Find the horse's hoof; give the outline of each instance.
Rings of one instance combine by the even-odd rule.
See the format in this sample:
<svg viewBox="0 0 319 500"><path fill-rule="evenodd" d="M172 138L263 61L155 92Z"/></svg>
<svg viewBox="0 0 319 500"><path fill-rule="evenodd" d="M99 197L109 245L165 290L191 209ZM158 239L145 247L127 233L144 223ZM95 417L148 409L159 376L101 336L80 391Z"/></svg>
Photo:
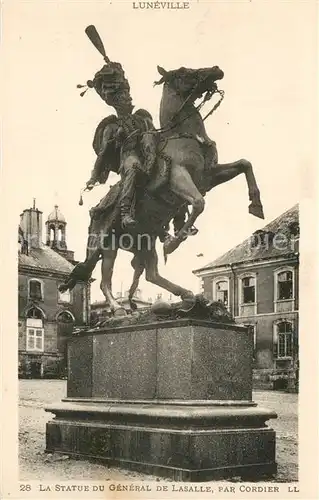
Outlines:
<svg viewBox="0 0 319 500"><path fill-rule="evenodd" d="M172 253L177 249L181 242L180 238L172 237L171 238L166 240L164 243L164 255L168 255Z"/></svg>
<svg viewBox="0 0 319 500"><path fill-rule="evenodd" d="M137 304L131 299L129 299L129 301L130 307L132 311L136 311L138 308Z"/></svg>
<svg viewBox="0 0 319 500"><path fill-rule="evenodd" d="M259 218L264 219L264 215L263 208L261 204L257 204L251 203L249 206L249 213Z"/></svg>
<svg viewBox="0 0 319 500"><path fill-rule="evenodd" d="M193 226L193 227L190 228L188 232L189 237L190 236L194 236L198 233L198 229L197 228Z"/></svg>
<svg viewBox="0 0 319 500"><path fill-rule="evenodd" d="M115 309L113 312L114 317L122 317L127 316L127 312L126 312L125 308L120 307L120 308Z"/></svg>

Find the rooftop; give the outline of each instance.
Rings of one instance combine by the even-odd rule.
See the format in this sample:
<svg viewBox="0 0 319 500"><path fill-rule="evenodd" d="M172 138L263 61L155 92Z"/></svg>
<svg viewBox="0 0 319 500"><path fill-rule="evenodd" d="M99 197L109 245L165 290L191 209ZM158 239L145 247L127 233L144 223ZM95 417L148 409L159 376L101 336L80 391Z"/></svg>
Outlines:
<svg viewBox="0 0 319 500"><path fill-rule="evenodd" d="M201 271L238 263L266 259L283 256L294 252L293 247L290 243L293 238L299 235L299 205L298 203L262 228L238 245L234 247L221 256L202 267L193 271L195 275ZM276 240L278 244L275 244Z"/></svg>
<svg viewBox="0 0 319 500"><path fill-rule="evenodd" d="M61 273L70 273L74 267L70 262L49 247L44 245L40 248L30 248L27 256L25 253L19 253L19 267L26 266L44 270L56 272Z"/></svg>

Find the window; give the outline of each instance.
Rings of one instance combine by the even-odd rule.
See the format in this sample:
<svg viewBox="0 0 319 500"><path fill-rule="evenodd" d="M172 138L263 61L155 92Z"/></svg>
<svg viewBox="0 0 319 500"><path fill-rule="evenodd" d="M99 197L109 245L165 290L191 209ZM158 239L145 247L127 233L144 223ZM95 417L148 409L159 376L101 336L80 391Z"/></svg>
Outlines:
<svg viewBox="0 0 319 500"><path fill-rule="evenodd" d="M72 323L74 322L74 318L72 314L68 311L64 311L60 313L59 313L57 317L57 319L59 322L66 323Z"/></svg>
<svg viewBox="0 0 319 500"><path fill-rule="evenodd" d="M43 352L44 348L44 333L43 328L29 328L28 326L27 331L27 350L30 351L38 351Z"/></svg>
<svg viewBox="0 0 319 500"><path fill-rule="evenodd" d="M286 300L293 299L293 275L292 271L283 271L277 274L277 300Z"/></svg>
<svg viewBox="0 0 319 500"><path fill-rule="evenodd" d="M40 313L42 312L33 307L29 312L26 324L27 328L27 351L36 351L43 352L44 348L44 333L42 315L41 315L41 319L35 316L42 314Z"/></svg>
<svg viewBox="0 0 319 500"><path fill-rule="evenodd" d="M292 323L287 321L283 321L276 324L277 333L277 358L283 358L292 357L293 336L292 327Z"/></svg>
<svg viewBox="0 0 319 500"><path fill-rule="evenodd" d="M242 304L244 304L255 303L255 278L253 277L245 277L243 278L242 279Z"/></svg>
<svg viewBox="0 0 319 500"><path fill-rule="evenodd" d="M215 278L214 277L212 284L212 296L214 301L217 301L223 303L225 307L229 309L229 277L225 276L219 276Z"/></svg>
<svg viewBox="0 0 319 500"><path fill-rule="evenodd" d="M28 310L26 315L27 319L38 319L42 320L43 318L43 314L40 308L36 307L33 307Z"/></svg>
<svg viewBox="0 0 319 500"><path fill-rule="evenodd" d="M39 280L33 279L29 281L29 298L35 300L39 300L39 301L43 300L43 295L42 284Z"/></svg>
<svg viewBox="0 0 319 500"><path fill-rule="evenodd" d="M258 230L253 233L251 241L251 247L254 248L259 248L263 246L264 247L269 248L269 246L272 242L274 238L274 233L270 231Z"/></svg>
<svg viewBox="0 0 319 500"><path fill-rule="evenodd" d="M288 226L289 229L291 234L296 237L299 237L300 233L299 221L292 221Z"/></svg>
<svg viewBox="0 0 319 500"><path fill-rule="evenodd" d="M215 300L219 302L222 302L226 307L228 304L228 281L220 281L216 283L215 294Z"/></svg>
<svg viewBox="0 0 319 500"><path fill-rule="evenodd" d="M61 302L70 303L71 301L71 295L69 290L68 290L63 293L62 294L59 290L59 294L58 298L60 303Z"/></svg>

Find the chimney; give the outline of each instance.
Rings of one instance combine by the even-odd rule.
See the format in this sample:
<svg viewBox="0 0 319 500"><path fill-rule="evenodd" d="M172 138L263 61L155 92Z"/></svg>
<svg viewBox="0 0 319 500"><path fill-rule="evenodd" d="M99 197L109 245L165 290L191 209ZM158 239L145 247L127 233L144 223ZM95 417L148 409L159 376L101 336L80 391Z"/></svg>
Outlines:
<svg viewBox="0 0 319 500"><path fill-rule="evenodd" d="M40 248L42 245L42 212L37 209L35 205L35 199L34 199L32 208L26 209L23 212L20 216L20 225L22 230L24 234L24 237L28 244L28 248Z"/></svg>

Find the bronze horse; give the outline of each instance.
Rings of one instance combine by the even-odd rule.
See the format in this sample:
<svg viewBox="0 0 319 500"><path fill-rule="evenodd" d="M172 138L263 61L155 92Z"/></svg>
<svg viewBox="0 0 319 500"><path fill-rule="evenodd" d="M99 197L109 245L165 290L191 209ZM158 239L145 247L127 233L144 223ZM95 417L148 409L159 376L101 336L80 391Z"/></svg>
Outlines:
<svg viewBox="0 0 319 500"><path fill-rule="evenodd" d="M83 265L87 278L93 270L98 260L102 257L102 274L101 289L114 314L123 314L123 310L112 294L112 277L114 265L119 248L133 252L132 265L134 269L134 278L129 293L130 303L134 306L132 299L137 287L140 276L145 272L146 280L163 288L187 302L195 301L192 292L167 280L159 274L156 247L156 239L163 234L163 230L178 213L191 206L191 212L186 222L181 223L174 237L167 237L164 243L164 251L166 255L175 250L186 237L198 216L203 212L205 204L204 195L217 185L224 183L243 173L246 178L250 203L248 212L263 219L263 211L258 188L251 163L243 159L228 164L219 164L215 143L207 135L204 123L195 101L203 96L208 100L217 90L216 81L222 79L224 75L221 69L216 66L211 68L197 69L180 68L169 72L158 66L161 79L155 84L163 84L163 91L160 108L160 123L158 151L164 165L169 172L166 187L156 191L152 187L153 179L137 191L136 218L139 222L138 227L131 231L123 230L115 214L120 182L113 187L107 195L110 201L108 214L102 213L98 223L91 222L91 231L99 230L103 236L103 243L98 250L87 251L86 261L78 266ZM72 275L64 289L74 286L76 279L76 272L72 281Z"/></svg>

